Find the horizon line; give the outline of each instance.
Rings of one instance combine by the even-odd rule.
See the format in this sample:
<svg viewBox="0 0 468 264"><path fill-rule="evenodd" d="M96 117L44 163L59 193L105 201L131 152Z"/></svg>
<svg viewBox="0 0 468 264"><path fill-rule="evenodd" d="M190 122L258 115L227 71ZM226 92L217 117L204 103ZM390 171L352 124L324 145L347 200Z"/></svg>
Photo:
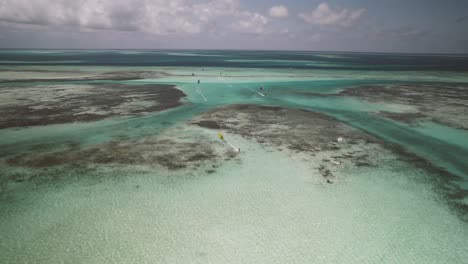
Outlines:
<svg viewBox="0 0 468 264"><path fill-rule="evenodd" d="M317 50L293 49L228 49L220 49L216 48L210 49L198 49L176 48L116 48L0 48L0 50L51 50L64 51L71 50L69 51L78 50L96 50L101 51L124 50L131 50L154 51L169 51L173 50L180 51L269 51L273 52L276 51L299 52L305 52L328 53L360 53L383 54L402 54L425 55L464 55L468 56L468 53L461 53L439 52L400 52L378 51L351 51Z"/></svg>

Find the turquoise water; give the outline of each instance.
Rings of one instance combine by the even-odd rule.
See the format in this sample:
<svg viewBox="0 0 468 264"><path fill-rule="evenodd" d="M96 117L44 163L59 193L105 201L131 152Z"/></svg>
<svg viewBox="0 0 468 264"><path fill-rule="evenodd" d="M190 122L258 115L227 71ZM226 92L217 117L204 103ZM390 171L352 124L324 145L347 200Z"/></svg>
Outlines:
<svg viewBox="0 0 468 264"><path fill-rule="evenodd" d="M185 104L177 108L136 117L121 117L86 123L63 124L24 128L9 128L0 130L0 144L3 155L14 155L41 143L58 149L68 142L79 142L81 147L95 146L123 136L133 138L162 135L188 138L194 134L215 139L217 131L192 127L187 123L197 115L220 106L242 103L285 106L321 112L397 146L428 161L432 167L440 168L454 177L447 180L437 172L400 160L395 153L382 148L374 158L382 161L378 167L345 167L336 172L340 182L332 185L324 184L316 168L322 158L332 154L327 153L312 157L273 150L238 135L228 135L231 142L243 150L236 160L225 161L212 175L202 170L190 171L144 170L133 167L124 168L107 165L96 171L65 169L38 172L33 169L1 167L0 176L7 183L0 201L0 262L5 263L347 263L463 263L468 257L468 228L465 211L455 211L445 199L444 193L448 187L468 190L468 168L465 161L468 156L467 131L429 122L414 126L382 118L374 114L379 111L398 112L408 110L402 105L371 102L333 94L357 85L409 82L443 82L468 83L468 73L456 70L446 71L424 70L422 64L409 65L415 71L355 70L356 64L361 68L372 68L359 59L348 69L335 70L298 67L305 61L290 62L297 54L280 53L275 55L254 52L238 55L231 52L155 52L161 60L178 56L180 64L187 63L190 67L170 65L83 66L22 66L14 69L70 70L84 73L114 71L160 71L168 74L162 77L123 81L67 81L58 83L79 84L90 83L173 84L186 93ZM20 174L58 174L57 182L10 182L5 179L13 171ZM81 56L63 51L66 61L74 61L76 57L87 60L90 53L112 58L112 54L135 56L146 52L111 51L102 55L98 50ZM356 57L356 54L328 54L310 54L314 59L323 58L340 68L345 57ZM228 64L209 66L220 61L236 60L240 63L272 63L264 67L236 68ZM35 52L21 52L27 59L51 62ZM393 59L385 57L385 63L377 67L391 67ZM266 97L255 93L260 86L265 87ZM37 81L20 86L57 83ZM13 60L9 56L0 57L0 62ZM0 72L0 77L11 76L8 72ZM35 73L45 78L51 73ZM257 62L257 56L268 61ZM17 84L5 82L2 87Z"/></svg>

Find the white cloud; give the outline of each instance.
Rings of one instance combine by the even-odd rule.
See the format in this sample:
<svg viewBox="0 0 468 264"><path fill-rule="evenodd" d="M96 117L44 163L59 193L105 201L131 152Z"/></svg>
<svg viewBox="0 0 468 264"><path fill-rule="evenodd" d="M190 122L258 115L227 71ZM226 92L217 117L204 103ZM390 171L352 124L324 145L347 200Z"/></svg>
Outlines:
<svg viewBox="0 0 468 264"><path fill-rule="evenodd" d="M286 7L282 5L277 5L279 6L274 6L269 9L269 14L271 17L282 18L287 17L289 16L289 12L287 8Z"/></svg>
<svg viewBox="0 0 468 264"><path fill-rule="evenodd" d="M240 33L253 34L261 34L265 32L265 28L269 20L264 16L258 13L254 13L246 11L236 14L237 20L230 25L230 29Z"/></svg>
<svg viewBox="0 0 468 264"><path fill-rule="evenodd" d="M18 28L23 28L29 26L35 28L39 26L46 29L55 28L77 30L102 30L125 31L138 31L164 35L169 34L195 34L211 29L215 24L219 28L231 28L240 32L257 34L263 32L268 21L262 14L242 10L238 0L205 0L193 2L189 0L97 0L0 0L0 24L14 25Z"/></svg>
<svg viewBox="0 0 468 264"><path fill-rule="evenodd" d="M311 24L326 25L336 25L345 27L353 25L357 21L363 16L366 10L364 9L351 10L345 9L331 9L327 3L321 3L315 9L310 12L304 13L300 13L299 17L303 19L307 22Z"/></svg>
<svg viewBox="0 0 468 264"><path fill-rule="evenodd" d="M233 14L237 13L240 8L239 0L222 0L220 1L212 0L205 2L200 3L192 5L193 15L195 16L201 21L207 22L215 18L218 18L222 16L229 16Z"/></svg>

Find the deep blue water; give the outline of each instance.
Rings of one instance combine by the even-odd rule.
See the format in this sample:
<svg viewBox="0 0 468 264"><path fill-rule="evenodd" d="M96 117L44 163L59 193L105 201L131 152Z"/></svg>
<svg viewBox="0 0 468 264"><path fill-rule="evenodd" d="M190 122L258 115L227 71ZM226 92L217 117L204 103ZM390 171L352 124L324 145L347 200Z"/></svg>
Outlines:
<svg viewBox="0 0 468 264"><path fill-rule="evenodd" d="M179 66L202 67L235 67L313 69L358 70L412 70L423 71L427 70L434 71L468 71L468 55L442 55L420 54L400 54L331 52L283 51L250 51L216 50L195 51L191 50L0 50L0 65L45 65L104 66Z"/></svg>

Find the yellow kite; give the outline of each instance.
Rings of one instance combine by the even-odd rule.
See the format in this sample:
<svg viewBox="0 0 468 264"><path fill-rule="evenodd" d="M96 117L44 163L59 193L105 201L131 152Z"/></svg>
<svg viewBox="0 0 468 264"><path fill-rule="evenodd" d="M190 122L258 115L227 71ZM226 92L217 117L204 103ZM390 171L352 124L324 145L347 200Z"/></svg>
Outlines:
<svg viewBox="0 0 468 264"><path fill-rule="evenodd" d="M224 140L224 137L222 133L218 133L218 137L222 140Z"/></svg>

